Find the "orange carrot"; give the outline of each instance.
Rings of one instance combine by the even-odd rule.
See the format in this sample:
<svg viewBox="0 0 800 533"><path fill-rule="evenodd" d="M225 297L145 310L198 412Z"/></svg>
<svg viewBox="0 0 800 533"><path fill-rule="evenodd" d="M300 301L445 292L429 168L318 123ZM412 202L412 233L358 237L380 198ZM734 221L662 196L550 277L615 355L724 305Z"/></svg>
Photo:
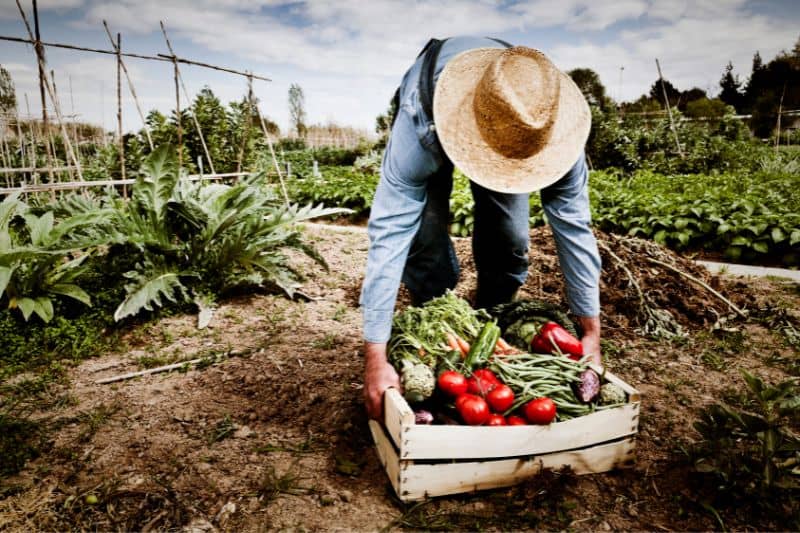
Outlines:
<svg viewBox="0 0 800 533"><path fill-rule="evenodd" d="M470 345L463 339L456 335L455 337L459 347L462 354L462 358L465 358L468 353L469 353L470 349Z"/></svg>
<svg viewBox="0 0 800 533"><path fill-rule="evenodd" d="M497 341L496 346L496 348L500 350L501 351L507 351L511 349L512 348L505 340L500 337Z"/></svg>
<svg viewBox="0 0 800 533"><path fill-rule="evenodd" d="M446 333L447 343L449 348L455 351L457 351L461 352L461 349L456 339L455 335L449 332L444 332Z"/></svg>

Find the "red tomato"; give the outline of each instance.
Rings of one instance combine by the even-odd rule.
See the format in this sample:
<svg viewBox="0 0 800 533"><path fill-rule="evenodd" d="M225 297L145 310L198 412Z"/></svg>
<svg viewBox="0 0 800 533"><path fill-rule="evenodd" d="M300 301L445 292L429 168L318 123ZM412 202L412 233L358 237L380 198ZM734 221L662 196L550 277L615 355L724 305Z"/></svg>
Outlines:
<svg viewBox="0 0 800 533"><path fill-rule="evenodd" d="M540 424L544 425L549 424L555 419L556 413L556 404L549 398L543 397L529 401L523 408L526 419L532 424Z"/></svg>
<svg viewBox="0 0 800 533"><path fill-rule="evenodd" d="M477 378L489 383L496 384L501 384L501 382L497 376L489 369L477 369L471 374Z"/></svg>
<svg viewBox="0 0 800 533"><path fill-rule="evenodd" d="M527 425L527 421L523 418L519 416L513 415L511 415L507 417L507 423L509 426L526 425Z"/></svg>
<svg viewBox="0 0 800 533"><path fill-rule="evenodd" d="M467 379L467 392L478 396L485 397L487 393L493 389L497 384L473 375Z"/></svg>
<svg viewBox="0 0 800 533"><path fill-rule="evenodd" d="M507 424L506 418L499 414L490 414L485 425L490 426L506 426Z"/></svg>
<svg viewBox="0 0 800 533"><path fill-rule="evenodd" d="M508 385L500 384L491 389L486 395L486 399L492 410L497 413L503 413L511 407L514 401L514 394L512 390Z"/></svg>
<svg viewBox="0 0 800 533"><path fill-rule="evenodd" d="M466 393L458 397L455 402L457 410L463 421L469 425L480 425L486 422L490 414L488 405L484 399L476 395Z"/></svg>
<svg viewBox="0 0 800 533"><path fill-rule="evenodd" d="M447 395L455 398L467 392L467 381L465 377L458 372L451 370L447 370L440 374L437 381L438 387Z"/></svg>

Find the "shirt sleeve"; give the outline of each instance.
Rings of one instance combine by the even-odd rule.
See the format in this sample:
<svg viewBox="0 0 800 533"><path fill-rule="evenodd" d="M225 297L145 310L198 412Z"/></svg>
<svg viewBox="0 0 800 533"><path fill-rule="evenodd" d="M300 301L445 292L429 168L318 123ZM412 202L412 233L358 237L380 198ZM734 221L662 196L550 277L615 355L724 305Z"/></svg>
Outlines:
<svg viewBox="0 0 800 533"><path fill-rule="evenodd" d="M554 237L561 268L565 278L567 298L570 308L575 315L586 317L596 317L600 315L599 283L601 268L601 261L595 238L591 228L591 219L588 189L588 171L583 154L578 161L568 173L557 182L541 191L542 204Z"/></svg>
<svg viewBox="0 0 800 533"><path fill-rule="evenodd" d="M363 333L365 341L381 343L390 340L391 326L397 294L412 240L418 231L427 196L426 191L427 178L435 168L436 163L431 154L420 142L415 121L416 109L401 106L382 162L381 175L372 205L368 228L370 244L365 275L360 300L363 317Z"/></svg>

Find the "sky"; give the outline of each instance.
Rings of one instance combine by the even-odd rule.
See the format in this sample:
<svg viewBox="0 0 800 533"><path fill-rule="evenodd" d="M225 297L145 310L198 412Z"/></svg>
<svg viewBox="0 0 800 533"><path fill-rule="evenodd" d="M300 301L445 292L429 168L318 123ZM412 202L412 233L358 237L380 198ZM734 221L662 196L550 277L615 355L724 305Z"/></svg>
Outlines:
<svg viewBox="0 0 800 533"><path fill-rule="evenodd" d="M332 123L373 131L376 115L385 111L396 86L428 38L457 35L485 35L542 50L564 71L583 66L597 71L609 95L616 100L632 100L647 92L657 76L655 61L658 57L664 76L682 91L696 86L716 95L723 69L730 60L743 82L750 73L753 54L758 50L766 63L782 50L790 50L800 35L800 0L560 0L556 1L462 0L136 0L38 0L42 40L96 48L112 49L102 24L105 19L114 34L121 33L123 51L152 55L168 53L158 22L163 21L177 56L252 72L273 80L253 84L262 112L277 122L285 132L289 125L288 88L295 83L303 87L308 123ZM47 68L53 70L62 111L113 130L116 126L116 63L112 56L51 48L46 49ZM126 58L126 64L143 107L168 112L176 105L171 64ZM0 61L15 81L21 113L41 114L35 54L31 45L0 41ZM207 84L224 103L246 95L245 78L192 66L180 66L188 92L192 95ZM14 0L0 0L0 36L28 36ZM127 132L142 125L123 77L123 127ZM30 17L32 0L19 0Z"/></svg>

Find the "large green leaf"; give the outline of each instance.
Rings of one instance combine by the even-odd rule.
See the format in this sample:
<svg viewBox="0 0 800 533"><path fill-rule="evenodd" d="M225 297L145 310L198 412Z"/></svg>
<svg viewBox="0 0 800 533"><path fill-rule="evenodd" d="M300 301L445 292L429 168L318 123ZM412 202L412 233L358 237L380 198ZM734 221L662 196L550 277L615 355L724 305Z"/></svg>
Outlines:
<svg viewBox="0 0 800 533"><path fill-rule="evenodd" d="M26 297L22 297L24 298L19 298L16 302L17 306L21 311L25 320L27 321L35 309L36 303L34 299Z"/></svg>
<svg viewBox="0 0 800 533"><path fill-rule="evenodd" d="M144 309L152 311L154 305L162 306L162 297L172 302L185 301L189 299L185 287L180 280L181 274L176 272L157 272L151 277L137 276L133 277L138 283L128 286L128 295L118 307L114 314L114 319L118 321L128 316L132 316Z"/></svg>
<svg viewBox="0 0 800 533"><path fill-rule="evenodd" d="M33 311L46 323L53 319L54 314L54 310L52 301L50 297L44 296L39 297L35 298Z"/></svg>
<svg viewBox="0 0 800 533"><path fill-rule="evenodd" d="M49 291L53 293L69 297L85 304L91 307L91 298L85 291L75 284L62 283L60 284L56 284L49 287Z"/></svg>
<svg viewBox="0 0 800 533"><path fill-rule="evenodd" d="M5 266L0 266L0 296L1 298L8 284L9 283L15 267Z"/></svg>
<svg viewBox="0 0 800 533"><path fill-rule="evenodd" d="M133 200L131 208L137 211L140 216L151 221L156 226L162 226L166 216L166 208L178 180L178 163L175 150L171 145L164 145L157 148L147 156L140 169L141 173L137 178L133 188Z"/></svg>
<svg viewBox="0 0 800 533"><path fill-rule="evenodd" d="M30 234L31 244L37 247L46 247L49 243L49 235L54 223L54 214L49 211L40 217L38 217L30 213L23 215L27 225Z"/></svg>

